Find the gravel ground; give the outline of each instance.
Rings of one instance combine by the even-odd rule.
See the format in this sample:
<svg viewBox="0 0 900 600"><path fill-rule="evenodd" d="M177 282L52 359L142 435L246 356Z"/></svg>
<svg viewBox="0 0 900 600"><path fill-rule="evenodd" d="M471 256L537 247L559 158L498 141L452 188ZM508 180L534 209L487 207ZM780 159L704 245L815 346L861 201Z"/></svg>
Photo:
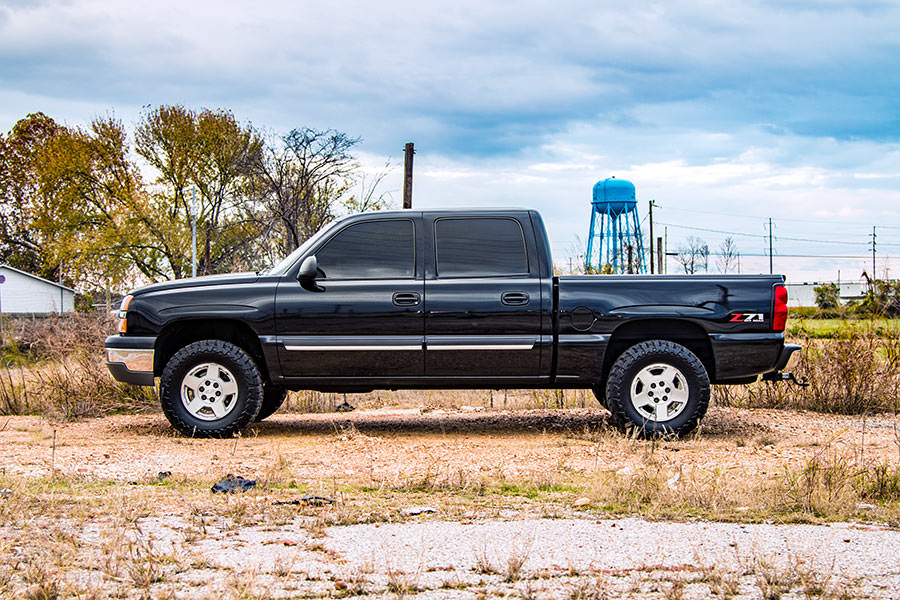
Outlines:
<svg viewBox="0 0 900 600"><path fill-rule="evenodd" d="M300 522L282 527L247 527L234 532L210 526L206 537L189 548L206 568L185 570L174 577L174 581L192 586L194 595L211 597L219 593L223 572L232 573L258 593L273 597L325 597L347 593L373 597L415 595L421 598L529 597L536 598L713 598L723 577L732 579L734 598L761 598L767 581L785 586L783 597L900 598L900 531L843 523L824 526L804 525L732 524L701 522L655 522L634 518L612 520L519 518L512 520L428 521L331 527L313 536ZM177 541L184 524L178 518L142 519L138 527L161 545ZM89 529L84 538L95 543L103 534ZM672 586L684 586L681 596L672 596Z"/></svg>
<svg viewBox="0 0 900 600"><path fill-rule="evenodd" d="M900 447L893 416L860 417L716 408L711 410L699 437L654 443L628 440L607 427L605 410L478 412L359 411L348 415L278 415L237 440L192 440L173 435L161 414L119 416L58 425L36 417L0 418L0 489L0 513L14 502L26 512L0 526L0 598L21 598L40 580L33 565L46 565L64 580L127 598L339 597L343 596L445 598L740 598L900 598L900 531L868 522L812 525L719 523L698 520L666 522L634 517L611 519L595 504L581 508L578 497L615 476L628 479L652 463L683 478L663 482L664 490L708 481L708 474L723 474L722 485L780 477L787 469L832 452L897 465ZM209 486L227 472L275 483L249 494L224 497L208 493ZM282 504L307 492L340 497L339 504L318 508ZM26 489L28 480L46 481L51 468L69 481L70 491ZM521 490L555 477L563 486L532 499ZM434 503L437 513L402 517L399 510L420 503ZM141 583L142 564L157 561L157 551L161 580ZM493 481L494 489L483 497L456 482ZM171 470L172 486L157 485L157 473ZM855 513L863 521L879 514L873 506ZM417 481L448 484L418 492ZM55 548L55 559L43 561L46 548ZM343 484L350 490L345 497L333 493ZM69 501L78 517L67 514Z"/></svg>

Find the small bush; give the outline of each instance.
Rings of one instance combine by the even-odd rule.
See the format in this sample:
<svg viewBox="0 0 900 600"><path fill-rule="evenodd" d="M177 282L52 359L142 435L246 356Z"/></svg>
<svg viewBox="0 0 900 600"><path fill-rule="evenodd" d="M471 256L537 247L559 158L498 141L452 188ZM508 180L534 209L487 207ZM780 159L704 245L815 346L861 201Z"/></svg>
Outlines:
<svg viewBox="0 0 900 600"><path fill-rule="evenodd" d="M2 334L2 349L7 358L20 357L31 360L56 359L74 352L83 353L102 349L105 338L116 330L116 319L108 313L92 312L94 313L70 313L31 318L27 317L13 318L4 323Z"/></svg>
<svg viewBox="0 0 900 600"><path fill-rule="evenodd" d="M804 339L799 359L794 359L793 370L798 376L807 378L810 387L801 388L785 383L759 382L743 387L716 386L713 391L714 400L721 405L757 408L791 408L843 414L861 414L871 412L891 412L900 409L900 337L893 331L877 331L873 328L855 329L846 330L845 336L839 339Z"/></svg>
<svg viewBox="0 0 900 600"><path fill-rule="evenodd" d="M60 419L73 419L119 412L143 411L156 404L154 389L117 383L108 373L103 356L103 341L115 329L112 317L104 313L73 314L14 319L7 323L3 334L5 362L0 368L0 415L41 414Z"/></svg>

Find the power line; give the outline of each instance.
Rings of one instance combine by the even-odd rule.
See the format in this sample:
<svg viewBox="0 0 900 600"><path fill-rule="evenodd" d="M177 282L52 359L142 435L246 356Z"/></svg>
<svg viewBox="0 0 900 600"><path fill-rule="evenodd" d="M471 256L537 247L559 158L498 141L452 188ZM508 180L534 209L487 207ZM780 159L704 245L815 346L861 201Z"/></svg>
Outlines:
<svg viewBox="0 0 900 600"><path fill-rule="evenodd" d="M783 221L807 223L822 223L843 226L841 227L850 226L869 227L870 223L854 222L848 222L844 220L806 219L799 219L783 217L779 217L777 221ZM754 219L761 220L765 218L757 215L752 215L729 212L727 213L723 212L709 211L671 207L665 207L666 210L670 210L678 212L688 212L702 214L707 214L721 216L726 216L744 219ZM893 226L881 225L881 227L900 230L900 226ZM840 219L840 217L835 218Z"/></svg>
<svg viewBox="0 0 900 600"><path fill-rule="evenodd" d="M718 229L682 225L657 221L655 222L659 224L666 225L678 228L740 236L757 238L767 240L770 234L754 234L742 232L737 232ZM835 244L857 246L868 245L868 242L855 242L836 240L824 240L808 238L803 238L787 236L776 236L773 238L782 241L797 241L813 243L831 244ZM881 246L893 246L900 247L900 243L883 243L882 241ZM867 237L871 237L870 233Z"/></svg>

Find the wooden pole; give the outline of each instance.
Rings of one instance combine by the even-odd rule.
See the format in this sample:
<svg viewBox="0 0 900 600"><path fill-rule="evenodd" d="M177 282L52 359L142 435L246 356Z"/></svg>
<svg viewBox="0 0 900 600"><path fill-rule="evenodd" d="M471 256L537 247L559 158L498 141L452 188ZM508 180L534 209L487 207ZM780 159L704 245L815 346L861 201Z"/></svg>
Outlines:
<svg viewBox="0 0 900 600"><path fill-rule="evenodd" d="M663 238L658 236L656 240L657 244L657 273L660 274L664 273L663 266Z"/></svg>
<svg viewBox="0 0 900 600"><path fill-rule="evenodd" d="M653 241L654 237L653 218L653 211L654 201L650 199L649 204L649 214L650 242L649 247L650 261L650 273L653 274L654 272L654 254Z"/></svg>
<svg viewBox="0 0 900 600"><path fill-rule="evenodd" d="M405 144L404 152L405 156L404 167L404 180L403 203L403 209L412 209L412 193L413 171L413 156L415 152L413 142L409 142Z"/></svg>

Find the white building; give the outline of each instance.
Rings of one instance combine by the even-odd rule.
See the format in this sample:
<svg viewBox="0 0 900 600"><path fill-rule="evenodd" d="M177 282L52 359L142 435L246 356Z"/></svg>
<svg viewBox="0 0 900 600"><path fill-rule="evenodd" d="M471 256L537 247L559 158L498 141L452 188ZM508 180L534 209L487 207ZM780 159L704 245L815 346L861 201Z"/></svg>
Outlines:
<svg viewBox="0 0 900 600"><path fill-rule="evenodd" d="M74 310L74 302L75 290L6 265L0 265L0 312L7 314L37 314L69 312Z"/></svg>
<svg viewBox="0 0 900 600"><path fill-rule="evenodd" d="M840 283L827 281L820 282L786 283L785 286L788 291L789 306L816 306L814 288L828 283L834 283L839 285L839 292L841 303L845 304L851 300L858 300L866 293L867 285L863 279L856 281L841 281Z"/></svg>

